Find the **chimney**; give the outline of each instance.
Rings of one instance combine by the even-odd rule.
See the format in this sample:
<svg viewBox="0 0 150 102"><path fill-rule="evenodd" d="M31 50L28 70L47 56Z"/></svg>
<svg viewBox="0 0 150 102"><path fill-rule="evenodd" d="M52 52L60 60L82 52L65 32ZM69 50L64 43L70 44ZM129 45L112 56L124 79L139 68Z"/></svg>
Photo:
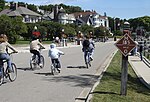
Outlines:
<svg viewBox="0 0 150 102"><path fill-rule="evenodd" d="M27 8L27 4L25 4L25 8Z"/></svg>
<svg viewBox="0 0 150 102"><path fill-rule="evenodd" d="M15 11L18 7L18 3L15 3Z"/></svg>
<svg viewBox="0 0 150 102"><path fill-rule="evenodd" d="M57 23L58 17L58 5L55 5L54 10L54 21L56 21Z"/></svg>

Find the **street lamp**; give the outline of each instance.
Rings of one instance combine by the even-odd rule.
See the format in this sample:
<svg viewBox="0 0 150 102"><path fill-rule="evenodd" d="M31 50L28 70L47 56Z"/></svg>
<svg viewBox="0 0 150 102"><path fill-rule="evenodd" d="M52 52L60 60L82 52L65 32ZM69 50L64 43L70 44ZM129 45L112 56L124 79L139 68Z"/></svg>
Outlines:
<svg viewBox="0 0 150 102"><path fill-rule="evenodd" d="M114 20L114 31L116 31L116 24L115 17L113 18Z"/></svg>

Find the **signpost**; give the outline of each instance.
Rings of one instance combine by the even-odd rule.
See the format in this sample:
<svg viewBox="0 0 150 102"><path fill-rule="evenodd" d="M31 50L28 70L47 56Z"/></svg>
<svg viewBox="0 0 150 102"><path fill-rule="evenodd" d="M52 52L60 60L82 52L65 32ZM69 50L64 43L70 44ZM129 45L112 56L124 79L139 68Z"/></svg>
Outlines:
<svg viewBox="0 0 150 102"><path fill-rule="evenodd" d="M122 38L115 44L117 47L125 57L126 55L127 57L128 53L129 53L133 50L136 45L136 44L128 34L126 34L122 37L124 38Z"/></svg>
<svg viewBox="0 0 150 102"><path fill-rule="evenodd" d="M127 33L126 31L128 30L126 28L124 32L126 34L122 37L124 38L122 38L118 41L117 42L116 44L115 42L116 47L121 51L122 55L122 62L121 77L121 95L126 95L127 93L127 82L128 76L127 78L128 74L128 54L133 50L136 45L136 44L129 35L130 35L129 29Z"/></svg>

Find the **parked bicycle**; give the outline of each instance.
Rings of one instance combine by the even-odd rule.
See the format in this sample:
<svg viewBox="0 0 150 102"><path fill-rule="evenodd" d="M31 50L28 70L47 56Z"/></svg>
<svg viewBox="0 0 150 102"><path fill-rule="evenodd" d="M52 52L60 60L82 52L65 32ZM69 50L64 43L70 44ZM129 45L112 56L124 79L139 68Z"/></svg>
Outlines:
<svg viewBox="0 0 150 102"><path fill-rule="evenodd" d="M1 71L2 69L0 76L0 85L2 85L4 81L5 78L10 78L8 79L12 82L16 80L17 76L17 69L15 63L12 62L11 64L12 68L12 70L13 71L9 72L8 67L7 68L5 64L7 61L6 60L2 60L1 59L0 64L2 67ZM16 52L11 52L13 53L9 53L9 55L13 54L14 53ZM13 56L11 56L11 57L12 57Z"/></svg>
<svg viewBox="0 0 150 102"><path fill-rule="evenodd" d="M41 64L40 66L39 63L38 56L33 54L32 55L30 59L30 68L33 70L39 67L39 68L43 68L45 63L44 61L44 57L41 53L41 49L39 50L40 54Z"/></svg>

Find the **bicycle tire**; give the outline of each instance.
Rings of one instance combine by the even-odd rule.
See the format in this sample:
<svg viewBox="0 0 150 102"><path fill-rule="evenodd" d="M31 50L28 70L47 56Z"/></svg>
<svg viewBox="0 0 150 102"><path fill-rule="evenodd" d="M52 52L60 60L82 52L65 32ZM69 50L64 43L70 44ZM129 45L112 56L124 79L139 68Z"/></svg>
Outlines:
<svg viewBox="0 0 150 102"><path fill-rule="evenodd" d="M4 68L2 68L2 71L0 75L0 85L2 85L4 80Z"/></svg>
<svg viewBox="0 0 150 102"><path fill-rule="evenodd" d="M55 68L53 64L51 66L51 74L54 75L55 75Z"/></svg>
<svg viewBox="0 0 150 102"><path fill-rule="evenodd" d="M13 71L9 73L8 74L9 80L12 82L16 80L17 76L17 69L15 64L13 63L11 63L12 69ZM8 72L8 71L7 70L7 72Z"/></svg>
<svg viewBox="0 0 150 102"><path fill-rule="evenodd" d="M44 61L44 57L41 55L41 62L42 66L39 67L42 68L43 68L45 63Z"/></svg>
<svg viewBox="0 0 150 102"><path fill-rule="evenodd" d="M33 55L30 60L30 69L32 69L33 70L36 66L36 59Z"/></svg>

